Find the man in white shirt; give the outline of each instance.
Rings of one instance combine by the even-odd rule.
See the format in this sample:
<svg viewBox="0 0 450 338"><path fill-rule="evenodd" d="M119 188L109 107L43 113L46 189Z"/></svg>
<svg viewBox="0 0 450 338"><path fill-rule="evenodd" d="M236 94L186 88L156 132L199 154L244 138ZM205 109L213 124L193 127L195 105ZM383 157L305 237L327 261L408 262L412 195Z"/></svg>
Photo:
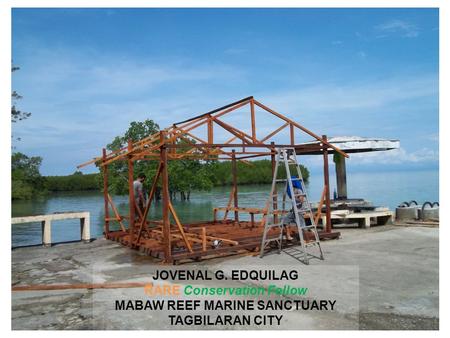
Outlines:
<svg viewBox="0 0 450 338"><path fill-rule="evenodd" d="M136 208L140 208L136 216L139 216L139 211L143 212L146 204L146 200L144 190L143 184L146 178L146 174L140 173L142 174L139 174L137 179L133 182L134 193L135 203Z"/></svg>

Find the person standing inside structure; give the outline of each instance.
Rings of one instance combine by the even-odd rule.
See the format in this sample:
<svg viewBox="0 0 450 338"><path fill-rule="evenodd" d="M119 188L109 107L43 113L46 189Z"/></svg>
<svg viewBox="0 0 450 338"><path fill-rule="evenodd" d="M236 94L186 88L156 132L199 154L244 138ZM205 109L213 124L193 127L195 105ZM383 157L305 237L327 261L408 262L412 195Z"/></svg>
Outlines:
<svg viewBox="0 0 450 338"><path fill-rule="evenodd" d="M146 178L146 174L140 173L137 178L133 183L134 192L135 206L137 212L136 216L140 216L143 212L146 204L146 199L144 191L144 187L143 184Z"/></svg>
<svg viewBox="0 0 450 338"><path fill-rule="evenodd" d="M287 185L287 195L296 203L297 209L301 209L304 201L302 182L298 177L292 175L293 195L290 190L289 185ZM283 220L283 222L286 226L285 225L286 231L286 236L287 240L292 240L291 232L290 227L292 225L296 225L296 221L294 209L293 207ZM302 213L300 211L299 215L300 227L306 227L306 223Z"/></svg>

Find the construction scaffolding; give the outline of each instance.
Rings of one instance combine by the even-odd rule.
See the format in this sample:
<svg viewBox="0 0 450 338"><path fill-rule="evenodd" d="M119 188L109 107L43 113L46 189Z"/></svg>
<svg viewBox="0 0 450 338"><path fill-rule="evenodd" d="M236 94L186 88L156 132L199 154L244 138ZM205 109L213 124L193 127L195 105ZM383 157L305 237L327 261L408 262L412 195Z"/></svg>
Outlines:
<svg viewBox="0 0 450 338"><path fill-rule="evenodd" d="M105 237L158 258L169 263L210 256L226 255L246 251L256 252L260 247L267 209L241 208L238 202L237 168L236 161L242 161L251 164L250 159L260 157L271 157L273 171L275 163L275 149L284 147L295 148L297 155L321 152L323 157L324 190L317 211L318 219L324 205L326 216L326 225L319 234L321 239L338 237L339 233L332 232L331 226L328 158L328 151L332 150L346 157L346 153L329 143L325 134L321 137L296 122L269 108L252 97L248 97L219 108L175 124L154 134L135 142L128 141L128 146L109 153L104 148L102 155L78 166L79 168L96 163L103 171L104 213L104 231ZM214 220L186 224L182 224L170 199L169 188L168 162L174 160L228 160L232 162L232 188L227 207L214 208ZM120 215L108 191L108 166L117 161L126 161L128 165L129 207L129 215ZM144 211L135 206L135 199L133 186L135 161L159 161L158 168L152 184ZM159 181L161 181L162 211L162 220L148 220L149 213ZM271 131L264 129L264 136L257 132L258 121L257 115L263 113L269 115L281 124ZM240 115L239 127L225 119L231 113L247 108L251 108ZM282 131L287 132L289 140L287 143L275 141ZM244 131L242 127L243 115L249 119L248 130ZM239 220L239 213L246 213L250 215L250 221ZM120 230L110 230L110 222L118 222ZM224 217L218 220L217 211L225 211ZM310 137L301 143L295 141L302 136ZM260 215L262 220L255 221L255 215ZM303 144L311 139L319 142ZM230 212L234 215L231 220L228 216ZM225 137L224 141L220 141L220 137Z"/></svg>

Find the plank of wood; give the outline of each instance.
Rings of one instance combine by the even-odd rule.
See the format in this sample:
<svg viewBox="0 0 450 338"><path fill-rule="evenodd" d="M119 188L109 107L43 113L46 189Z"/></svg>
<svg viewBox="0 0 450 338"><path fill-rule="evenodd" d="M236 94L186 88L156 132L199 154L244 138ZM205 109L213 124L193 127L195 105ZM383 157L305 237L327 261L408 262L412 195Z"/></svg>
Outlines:
<svg viewBox="0 0 450 338"><path fill-rule="evenodd" d="M58 290L83 289L107 289L130 288L137 288L144 287L150 283L138 282L130 282L128 283L90 283L68 284L61 284L39 285L30 285L16 286L12 286L12 291L35 291Z"/></svg>
<svg viewBox="0 0 450 338"><path fill-rule="evenodd" d="M111 194L107 194L108 200L110 204L116 219L118 222L120 226L121 230L126 232L127 231L125 227L122 222L122 218L119 213L110 195Z"/></svg>
<svg viewBox="0 0 450 338"><path fill-rule="evenodd" d="M184 241L186 246L190 252L193 252L191 245L189 242L189 239L187 238L182 225L175 211L171 202L169 200L169 209L172 214L172 215L179 230Z"/></svg>

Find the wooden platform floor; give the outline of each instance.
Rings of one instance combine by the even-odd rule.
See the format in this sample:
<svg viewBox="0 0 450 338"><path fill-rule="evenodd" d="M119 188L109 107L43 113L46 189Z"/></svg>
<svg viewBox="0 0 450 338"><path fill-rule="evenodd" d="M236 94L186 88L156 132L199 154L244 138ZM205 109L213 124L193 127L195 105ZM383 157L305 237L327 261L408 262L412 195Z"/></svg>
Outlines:
<svg viewBox="0 0 450 338"><path fill-rule="evenodd" d="M243 221L236 223L233 221L228 221L210 222L206 221L184 225L184 230L190 240L193 252L189 252L177 229L174 225L171 230L172 240L172 258L175 263L180 261L213 258L225 255L241 254L247 252L257 252L260 246L263 233L263 227L256 225L252 226L251 222ZM144 230L138 245L131 245L130 236L130 232L118 231L109 232L106 238L130 247L150 256L164 260L164 248L161 227L150 227L146 230ZM203 227L206 229L206 235L211 237L223 239L218 247L213 246L214 238L209 238L207 242L206 250L203 250L202 244L200 238L200 234ZM329 239L334 239L340 236L339 232L326 233L319 231L320 240ZM269 237L277 237L279 232L275 228L269 232ZM312 233L304 231L306 241L312 239ZM293 225L291 234L295 237L296 231ZM137 230L133 237L136 238Z"/></svg>

